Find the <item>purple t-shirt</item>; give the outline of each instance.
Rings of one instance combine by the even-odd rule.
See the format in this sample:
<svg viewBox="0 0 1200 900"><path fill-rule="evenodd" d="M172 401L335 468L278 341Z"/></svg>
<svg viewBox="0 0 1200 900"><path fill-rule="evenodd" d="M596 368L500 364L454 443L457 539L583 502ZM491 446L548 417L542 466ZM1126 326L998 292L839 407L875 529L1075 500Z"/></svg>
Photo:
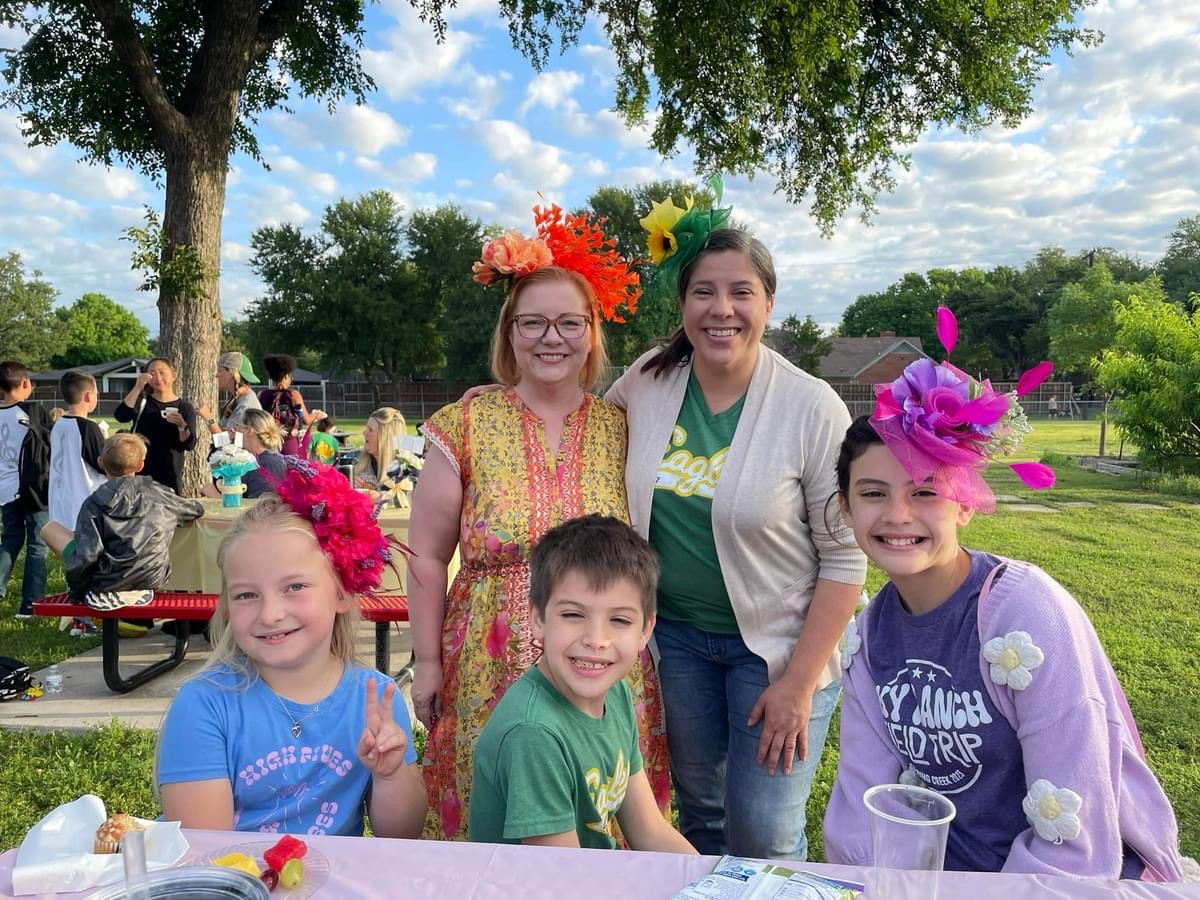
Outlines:
<svg viewBox="0 0 1200 900"><path fill-rule="evenodd" d="M1003 866L1015 836L1028 827L1021 805L1026 789L1021 747L1015 731L991 702L981 676L977 607L982 584L1000 560L988 554L970 551L971 571L959 589L938 608L918 616L905 610L895 585L889 582L868 607L869 667L881 710L895 746L926 786L949 797L958 809L949 833L945 863L946 869L997 871Z"/></svg>

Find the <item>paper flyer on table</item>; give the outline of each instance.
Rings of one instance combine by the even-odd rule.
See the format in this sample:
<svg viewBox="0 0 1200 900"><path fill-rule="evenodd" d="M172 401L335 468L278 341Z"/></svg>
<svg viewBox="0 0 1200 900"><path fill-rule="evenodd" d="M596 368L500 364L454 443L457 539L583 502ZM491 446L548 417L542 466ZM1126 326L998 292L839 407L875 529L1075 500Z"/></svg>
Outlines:
<svg viewBox="0 0 1200 900"><path fill-rule="evenodd" d="M853 900L862 896L863 884L834 879L761 861L724 855L710 875L689 885L671 900Z"/></svg>

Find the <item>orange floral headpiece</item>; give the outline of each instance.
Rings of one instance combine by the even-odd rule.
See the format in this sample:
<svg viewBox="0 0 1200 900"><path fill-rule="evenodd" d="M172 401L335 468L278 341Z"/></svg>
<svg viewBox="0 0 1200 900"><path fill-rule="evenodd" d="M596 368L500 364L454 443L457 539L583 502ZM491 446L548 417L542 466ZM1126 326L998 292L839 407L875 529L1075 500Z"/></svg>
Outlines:
<svg viewBox="0 0 1200 900"><path fill-rule="evenodd" d="M617 252L615 239L607 238L599 226L590 222L587 215L566 213L557 205L532 208L538 236L528 239L515 230L483 245L482 258L472 266L474 280L487 286L500 283L509 291L514 282L540 269L553 265L580 274L591 286L595 294L599 312L608 321L625 322L622 312L633 315L641 292L638 275L631 270L631 263Z"/></svg>

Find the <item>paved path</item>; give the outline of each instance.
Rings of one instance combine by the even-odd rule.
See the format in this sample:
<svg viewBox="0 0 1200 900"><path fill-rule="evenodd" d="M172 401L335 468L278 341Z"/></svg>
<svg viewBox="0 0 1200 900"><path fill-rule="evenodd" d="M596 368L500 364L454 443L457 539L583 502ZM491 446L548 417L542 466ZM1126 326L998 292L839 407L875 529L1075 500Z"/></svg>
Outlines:
<svg viewBox="0 0 1200 900"><path fill-rule="evenodd" d="M126 694L115 694L105 686L102 673L101 647L97 647L59 663L64 679L64 692L27 702L16 700L0 704L0 727L83 730L115 719L131 727L157 730L172 697L183 682L201 669L210 656L209 647L202 635L192 636L187 658L179 667ZM126 672L140 665L169 655L175 639L156 628L142 639L122 639L121 656L122 670ZM395 673L409 660L411 639L407 622L393 626L389 672ZM374 624L362 623L357 642L358 659L366 664L374 664ZM408 685L401 691L412 714ZM44 681L44 670L35 674L35 680Z"/></svg>

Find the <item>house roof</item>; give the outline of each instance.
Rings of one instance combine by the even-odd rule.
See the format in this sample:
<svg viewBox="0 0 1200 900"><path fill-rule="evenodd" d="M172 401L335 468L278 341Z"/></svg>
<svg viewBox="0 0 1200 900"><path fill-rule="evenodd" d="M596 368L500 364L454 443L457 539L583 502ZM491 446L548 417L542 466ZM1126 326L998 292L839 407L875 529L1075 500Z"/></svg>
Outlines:
<svg viewBox="0 0 1200 900"><path fill-rule="evenodd" d="M44 372L31 375L30 380L35 384L57 383L65 372L74 370L86 372L98 378L126 369L141 371L149 363L150 357L128 357L112 361ZM327 376L301 368L296 368L293 373L292 382L298 385L319 385ZM259 386L267 386L265 379Z"/></svg>
<svg viewBox="0 0 1200 900"><path fill-rule="evenodd" d="M820 361L819 375L823 378L853 378L879 360L894 353L915 353L926 357L920 337L836 337L830 339L832 349Z"/></svg>
<svg viewBox="0 0 1200 900"><path fill-rule="evenodd" d="M82 371L98 377L118 371L125 368L135 367L139 369L144 368L150 358L127 357L121 359L102 363L73 367L39 373L30 376L30 380L34 383L57 383L63 374L69 371Z"/></svg>

